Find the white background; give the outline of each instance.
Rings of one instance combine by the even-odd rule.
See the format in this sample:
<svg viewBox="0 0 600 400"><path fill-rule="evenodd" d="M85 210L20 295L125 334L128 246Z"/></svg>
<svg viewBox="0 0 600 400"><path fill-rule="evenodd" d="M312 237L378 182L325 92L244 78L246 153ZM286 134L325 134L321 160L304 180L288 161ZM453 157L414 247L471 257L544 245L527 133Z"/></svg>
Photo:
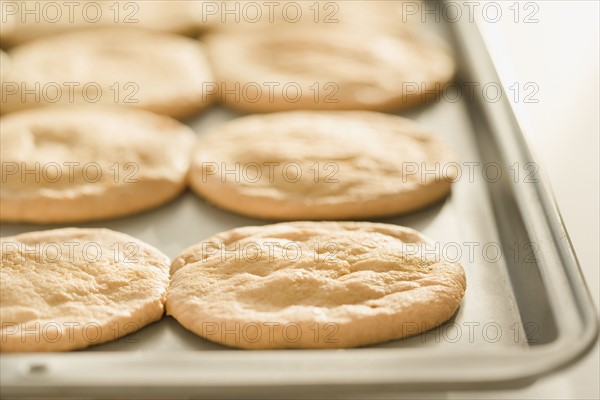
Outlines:
<svg viewBox="0 0 600 400"><path fill-rule="evenodd" d="M526 1L518 2L522 11L519 24L514 22L514 10L509 9L516 1L497 1L503 8L503 16L496 24L479 19L483 35L504 82L537 83L539 90L535 97L540 101L536 104L519 102L519 119L525 123L529 140L546 170L563 217L578 256L587 282L598 311L599 305L599 248L600 244L599 225L599 159L600 155L599 100L599 1L537 0L537 23L522 23L523 17L534 8L524 9ZM595 348L579 363L560 372L542 379L526 389L504 392L450 393L448 398L519 399L600 399L600 370L599 347L597 342Z"/></svg>

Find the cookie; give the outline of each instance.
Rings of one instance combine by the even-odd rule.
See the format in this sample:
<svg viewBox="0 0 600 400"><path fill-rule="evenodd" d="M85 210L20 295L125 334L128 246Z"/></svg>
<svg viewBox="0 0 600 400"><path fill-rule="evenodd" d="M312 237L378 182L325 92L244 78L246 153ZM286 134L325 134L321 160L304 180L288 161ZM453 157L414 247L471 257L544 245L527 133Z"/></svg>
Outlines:
<svg viewBox="0 0 600 400"><path fill-rule="evenodd" d="M220 125L199 140L193 159L190 174L190 183L193 190L209 202L223 208L246 216L277 220L328 220L376 218L405 213L436 203L449 194L458 170L453 153L438 139L425 133L424 129L415 123L400 117L372 112L350 111L293 111L243 117Z"/></svg>
<svg viewBox="0 0 600 400"><path fill-rule="evenodd" d="M207 97L223 102L232 108L246 112L269 112L306 109L315 110L358 110L391 111L403 109L434 100L454 75L455 65L448 48L436 38L413 35L402 36L384 33L338 30L331 30L325 34L318 30L293 29L274 32L264 31L209 35L206 39L208 55L216 75L216 83L207 89Z"/></svg>
<svg viewBox="0 0 600 400"><path fill-rule="evenodd" d="M10 68L10 60L8 56L4 51L0 50L0 76L7 74Z"/></svg>
<svg viewBox="0 0 600 400"><path fill-rule="evenodd" d="M37 352L74 350L110 341L129 334L162 317L169 278L169 259L155 248L130 236L105 229L86 229L67 228L63 229L27 233L0 239L2 252L0 304L1 335L0 352Z"/></svg>
<svg viewBox="0 0 600 400"><path fill-rule="evenodd" d="M401 34L416 27L415 18L411 13L407 13L405 9L412 8L401 1L374 0L366 1L336 1L324 0L305 2L301 2L285 0L270 4L247 0L228 5L226 3L205 5L203 17L212 31L221 32L245 32L261 30L271 30L270 33L277 34L282 31L286 31L298 29L322 30L325 35L327 31L336 30L359 31L368 33L373 31L395 33Z"/></svg>
<svg viewBox="0 0 600 400"><path fill-rule="evenodd" d="M2 113L43 106L83 104L104 104L130 106L180 118L191 115L205 108L211 101L203 95L206 83L213 80L202 46L198 41L173 35L126 28L100 28L66 33L41 39L13 48L10 52L12 67L8 74L2 77Z"/></svg>
<svg viewBox="0 0 600 400"><path fill-rule="evenodd" d="M451 318L459 306L466 288L465 273L460 265L443 259L432 242L414 230L394 225L359 222L294 222L258 227L243 227L219 234L186 250L173 261L171 268L171 281L166 303L167 314L173 316L187 329L208 340L234 347L248 349L315 348L343 348L369 345L407 337L434 328Z"/></svg>
<svg viewBox="0 0 600 400"><path fill-rule="evenodd" d="M70 107L51 107L24 111L4 116L0 120L0 135L2 166L2 184L0 188L0 220L14 222L49 223L70 223L105 219L129 215L156 207L174 198L186 187L192 147L195 137L192 130L171 118L125 107L74 106Z"/></svg>
<svg viewBox="0 0 600 400"><path fill-rule="evenodd" d="M1 43L5 46L12 46L33 40L65 32L98 27L128 27L151 30L162 32L189 35L198 33L202 28L202 2L196 1L133 1L127 0L93 1L86 0L75 3L56 2L49 0L38 0L29 4L22 2L7 2L3 8L3 23L0 28Z"/></svg>

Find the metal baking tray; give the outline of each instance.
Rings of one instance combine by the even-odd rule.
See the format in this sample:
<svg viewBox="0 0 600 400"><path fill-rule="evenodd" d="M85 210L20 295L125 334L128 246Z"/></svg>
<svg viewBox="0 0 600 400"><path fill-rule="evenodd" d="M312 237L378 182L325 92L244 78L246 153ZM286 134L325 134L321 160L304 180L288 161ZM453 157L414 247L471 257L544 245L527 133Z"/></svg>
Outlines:
<svg viewBox="0 0 600 400"><path fill-rule="evenodd" d="M59 397L63 396L177 398L278 398L354 394L397 390L412 391L432 391L520 387L577 360L591 346L597 335L597 319L576 258L545 178L530 150L506 95L494 102L475 89L473 99L463 95L459 102L442 99L402 115L414 118L452 145L461 158L462 175L455 185L451 196L439 205L405 216L383 221L412 227L437 240L447 257L459 257L467 273L468 288L461 307L452 320L434 330L415 337L364 348L337 350L299 350L253 351L233 350L204 340L185 330L169 317L116 341L77 352L46 354L3 354L0 358L1 397ZM84 226L105 227L131 234L160 248L172 258L188 246L221 231L245 225L260 225L268 222L239 216L208 205L189 191L172 203L143 214ZM459 63L457 85L500 83L476 24L463 19L457 23L435 24L435 28L453 44ZM199 135L215 124L239 115L216 106L208 112L188 121ZM5 236L52 227L2 223L0 235Z"/></svg>

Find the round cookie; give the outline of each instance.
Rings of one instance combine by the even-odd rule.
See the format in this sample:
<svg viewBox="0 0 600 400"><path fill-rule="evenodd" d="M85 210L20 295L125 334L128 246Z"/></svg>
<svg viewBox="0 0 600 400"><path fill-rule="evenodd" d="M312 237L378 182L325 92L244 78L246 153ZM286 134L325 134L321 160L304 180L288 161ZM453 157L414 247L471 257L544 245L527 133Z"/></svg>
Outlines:
<svg viewBox="0 0 600 400"><path fill-rule="evenodd" d="M62 351L85 348L91 345L107 342L129 334L162 317L169 278L169 259L155 248L130 236L105 229L85 229L68 228L27 233L16 236L1 238L0 305L1 335L0 352L25 352Z"/></svg>
<svg viewBox="0 0 600 400"><path fill-rule="evenodd" d="M246 32L242 34L214 34L206 37L207 51L216 75L216 83L207 90L208 97L221 101L230 107L246 112L269 112L306 109L315 110L359 110L392 111L409 107L431 101L453 77L455 65L448 48L435 38L418 35L394 35L381 32L365 32L333 29L324 33L319 30L292 29L288 30Z"/></svg>
<svg viewBox="0 0 600 400"><path fill-rule="evenodd" d="M76 3L60 2L49 0L38 0L27 5L25 2L8 4L4 7L3 23L0 28L1 43L5 46L11 46L56 34L70 31L100 27L126 27L139 28L163 32L189 35L197 33L202 27L202 2L196 1L168 1L164 0L142 1L121 0L101 1L82 0Z"/></svg>
<svg viewBox="0 0 600 400"><path fill-rule="evenodd" d="M10 69L10 61L9 57L4 51L0 50L0 77L6 74Z"/></svg>
<svg viewBox="0 0 600 400"><path fill-rule="evenodd" d="M169 34L124 28L99 28L61 34L37 40L12 49L9 53L13 67L2 79L2 113L43 106L83 104L103 104L131 106L179 118L191 115L206 107L212 100L204 96L205 84L213 80L202 46L198 41Z"/></svg>
<svg viewBox="0 0 600 400"><path fill-rule="evenodd" d="M158 206L176 197L186 186L192 146L195 140L194 133L186 126L171 118L125 107L75 106L43 108L19 112L0 118L0 153L2 160L2 184L0 188L0 220L14 222L51 223L67 223L97 220L125 216Z"/></svg>
<svg viewBox="0 0 600 400"><path fill-rule="evenodd" d="M262 30L270 30L270 34L277 34L284 31L300 29L322 30L324 35L333 30L349 30L370 33L374 31L402 34L417 27L415 15L404 12L407 7L402 1L373 0L365 1L336 1L324 0L299 2L286 0L271 4L261 4L249 0L236 2L238 13L229 12L234 7L205 6L206 11L203 17L209 24L212 31L223 32L244 32Z"/></svg>
<svg viewBox="0 0 600 400"><path fill-rule="evenodd" d="M248 349L312 348L343 348L368 345L403 338L434 328L451 318L459 306L466 288L465 273L459 264L445 261L435 249L435 244L414 230L394 225L359 222L295 222L257 227L243 227L219 234L186 250L173 261L171 268L171 281L166 303L167 314L177 319L184 327L206 339L233 347Z"/></svg>
<svg viewBox="0 0 600 400"><path fill-rule="evenodd" d="M227 210L253 217L278 220L331 220L376 218L409 212L436 203L448 194L458 171L453 154L440 140L425 133L423 128L411 121L400 117L371 112L351 111L294 111L244 117L222 124L200 139L194 154L190 174L190 183L193 190L208 201Z"/></svg>

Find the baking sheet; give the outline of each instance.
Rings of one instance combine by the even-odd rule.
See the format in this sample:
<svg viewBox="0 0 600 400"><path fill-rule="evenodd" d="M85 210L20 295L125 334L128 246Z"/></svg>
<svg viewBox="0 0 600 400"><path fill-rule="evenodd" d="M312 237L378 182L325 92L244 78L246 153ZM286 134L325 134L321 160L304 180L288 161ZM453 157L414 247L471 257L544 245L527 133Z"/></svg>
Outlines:
<svg viewBox="0 0 600 400"><path fill-rule="evenodd" d="M14 395L29 393L38 395L84 393L89 390L108 395L136 394L142 396L161 396L161 389L169 390L170 395L193 396L239 396L267 392L274 393L283 386L304 391L333 386L337 391L355 391L358 387L400 385L419 389L467 384L474 389L478 383L494 381L514 383L534 377L574 358L575 354L556 355L558 346L565 346L560 339L578 335L586 341L595 334L595 323L581 328L572 324L570 333L557 327L557 307L570 307L581 312L578 322L585 321L585 297L558 305L553 304L547 279L571 279L567 272L560 276L545 275L540 260L553 254L539 238L531 236L532 224L524 218L522 204L510 178L510 167L492 129L492 122L484 111L493 104L480 104L463 96L459 102L441 100L399 115L415 119L451 146L459 154L462 176L454 185L451 196L439 204L409 215L379 221L412 227L433 238L450 257L458 256L467 274L467 292L460 308L454 318L436 329L411 338L359 349L303 351L247 351L231 349L206 341L187 331L169 317L113 342L68 354L54 355L1 355L4 392ZM80 225L87 227L105 227L126 233L150 243L172 257L185 248L219 232L241 226L266 224L270 222L239 216L212 206L189 191L174 201L153 211L121 219ZM241 115L217 106L186 122L201 136L213 126ZM1 236L58 227L1 223ZM460 64L459 85L474 79L466 65ZM450 41L450 27L436 23L435 29ZM85 374L85 365L92 365L100 372L92 378ZM494 172L500 167L504 176L496 182ZM553 236L540 225L538 235ZM157 378L159 372L169 376L170 380ZM569 244L554 241L552 246ZM574 260L553 260L566 263ZM538 347L540 354L531 353Z"/></svg>

